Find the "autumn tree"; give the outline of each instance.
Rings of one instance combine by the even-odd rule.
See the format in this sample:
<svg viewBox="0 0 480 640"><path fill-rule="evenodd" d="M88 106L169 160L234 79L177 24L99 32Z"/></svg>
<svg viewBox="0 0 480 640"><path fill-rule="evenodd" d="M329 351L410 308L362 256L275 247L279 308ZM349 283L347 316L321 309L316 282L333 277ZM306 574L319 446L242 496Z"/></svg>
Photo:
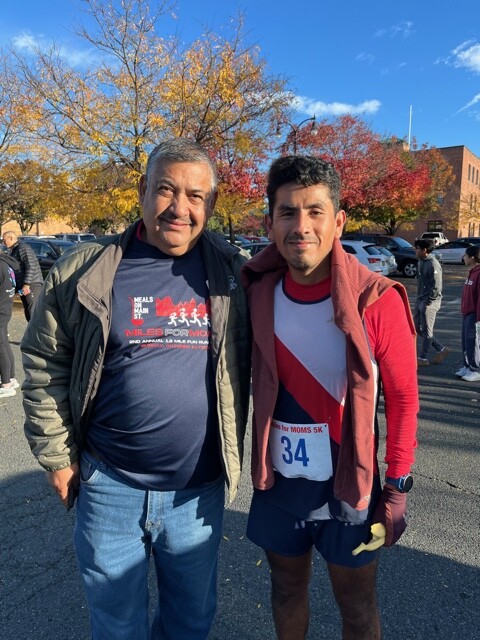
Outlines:
<svg viewBox="0 0 480 640"><path fill-rule="evenodd" d="M107 163L97 163L78 168L70 179L68 185L67 198L70 204L68 208L68 221L71 226L85 229L95 227L98 231L109 232L120 229L132 222L139 217L140 213L135 180L131 170L122 165L111 162Z"/></svg>
<svg viewBox="0 0 480 640"><path fill-rule="evenodd" d="M350 218L349 228L366 224L383 228L388 234L395 234L401 226L409 226L413 221L439 208L439 197L443 195L452 180L452 170L437 149L428 149L425 144L419 148L414 140L410 149L404 141L396 138L385 139L373 131L361 119L348 115L329 121L321 121L313 134L310 127L299 129L295 140L297 147L308 153L321 156L335 166L342 180L341 204ZM284 153L288 153L292 143L292 131L283 148Z"/></svg>
<svg viewBox="0 0 480 640"><path fill-rule="evenodd" d="M237 139L232 146L225 145L218 149L215 155L219 178L219 196L216 207L216 219L221 221L222 230L228 230L232 242L234 233L258 230L263 217L265 186L265 173L259 167L266 159L265 153L256 148L251 146L249 138L244 145ZM257 219L259 224L254 224Z"/></svg>
<svg viewBox="0 0 480 640"><path fill-rule="evenodd" d="M439 209L441 200L453 179L452 169L437 149L424 146L418 148L415 139L410 148L401 140L393 138L387 141L382 141L374 160L375 170L372 181L369 185L367 202L353 208L350 214L358 221L367 220L384 230L387 234L395 235L401 227L410 228L413 222Z"/></svg>
<svg viewBox="0 0 480 640"><path fill-rule="evenodd" d="M450 226L464 229L462 235L472 235L469 230L471 226L480 228L480 196L473 190L462 195L459 187L457 183L450 191L448 200L442 202L441 208L442 216Z"/></svg>
<svg viewBox="0 0 480 640"><path fill-rule="evenodd" d="M274 125L288 101L284 88L285 82L279 78L270 77L256 47L245 44L242 17L232 21L231 31L223 36L208 32L190 45L181 46L177 40L168 36L169 19L174 3L169 1L135 0L83 0L92 27L79 26L75 32L98 56L87 69L70 65L60 46L53 44L47 49L37 44L29 54L12 49L12 68L20 84L19 94L31 96L38 119L28 132L32 140L40 141L61 164L75 167L92 164L102 166L114 164L126 167L134 184L142 171L148 151L162 139L172 136L185 136L195 139L209 149L215 161L225 145L233 152L240 171L253 159L250 149L268 150Z"/></svg>
<svg viewBox="0 0 480 640"><path fill-rule="evenodd" d="M24 118L24 114L18 102L15 98L17 94L15 90L16 78L9 71L8 61L6 55L0 53L0 162L5 161L10 153L13 154L16 150L15 146L22 132L22 126Z"/></svg>
<svg viewBox="0 0 480 640"><path fill-rule="evenodd" d="M341 205L348 213L355 207L368 201L368 188L373 174L372 159L377 154L380 147L380 136L372 131L364 121L356 117L345 115L330 121L326 119L318 122L313 130L310 123L296 130L290 131L285 142L281 148L283 154L291 153L295 143L298 152L320 156L334 165L342 180Z"/></svg>

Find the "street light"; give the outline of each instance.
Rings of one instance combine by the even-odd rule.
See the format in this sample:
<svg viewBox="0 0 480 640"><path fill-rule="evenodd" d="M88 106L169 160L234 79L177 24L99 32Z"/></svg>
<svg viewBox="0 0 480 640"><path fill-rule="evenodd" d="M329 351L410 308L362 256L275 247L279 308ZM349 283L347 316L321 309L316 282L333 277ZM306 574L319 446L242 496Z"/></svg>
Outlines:
<svg viewBox="0 0 480 640"><path fill-rule="evenodd" d="M295 156L297 152L297 135L302 125L308 122L312 122L309 133L314 136L317 135L319 127L316 121L316 116L314 115L313 117L307 118L300 122L299 124L295 125L289 122L278 123L276 133L277 136L281 136L281 128L282 124L288 125L292 129L293 135L293 148Z"/></svg>

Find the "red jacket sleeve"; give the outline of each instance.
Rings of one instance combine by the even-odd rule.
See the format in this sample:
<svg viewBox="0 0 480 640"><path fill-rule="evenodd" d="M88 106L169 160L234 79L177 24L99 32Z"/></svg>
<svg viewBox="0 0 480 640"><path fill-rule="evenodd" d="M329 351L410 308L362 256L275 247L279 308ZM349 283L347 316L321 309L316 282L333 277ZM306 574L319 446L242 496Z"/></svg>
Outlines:
<svg viewBox="0 0 480 640"><path fill-rule="evenodd" d="M378 365L384 396L387 431L386 436L386 450L387 476L398 477L409 472L414 461L414 451L416 447L417 414L419 409L417 374L416 341L410 330L404 305L398 292L392 287L376 302L367 308L365 315L366 326L372 352Z"/></svg>

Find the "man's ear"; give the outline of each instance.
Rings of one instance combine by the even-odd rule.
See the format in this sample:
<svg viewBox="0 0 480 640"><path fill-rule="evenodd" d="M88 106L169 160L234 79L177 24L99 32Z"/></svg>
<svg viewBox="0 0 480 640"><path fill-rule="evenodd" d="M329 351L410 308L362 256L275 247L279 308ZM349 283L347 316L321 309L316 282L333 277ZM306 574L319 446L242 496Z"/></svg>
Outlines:
<svg viewBox="0 0 480 640"><path fill-rule="evenodd" d="M143 205L143 202L147 186L147 179L145 174L142 174L139 181L138 188L138 195L140 204Z"/></svg>
<svg viewBox="0 0 480 640"><path fill-rule="evenodd" d="M265 215L264 218L264 225L267 232L267 236L270 241L273 241L273 238L272 219L270 215Z"/></svg>
<svg viewBox="0 0 480 640"><path fill-rule="evenodd" d="M335 237L340 238L342 234L344 226L346 222L346 214L344 210L339 210L336 215L335 223L336 225L335 233Z"/></svg>

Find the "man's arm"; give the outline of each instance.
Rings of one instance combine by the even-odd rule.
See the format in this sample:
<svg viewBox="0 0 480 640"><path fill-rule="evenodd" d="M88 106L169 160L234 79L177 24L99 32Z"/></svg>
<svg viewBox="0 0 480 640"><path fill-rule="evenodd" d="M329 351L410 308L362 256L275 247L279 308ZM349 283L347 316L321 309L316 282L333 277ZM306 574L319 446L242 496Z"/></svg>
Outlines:
<svg viewBox="0 0 480 640"><path fill-rule="evenodd" d="M442 270L441 266L439 262L435 260L431 260L429 266L430 270L430 274L431 288L429 294L429 303L435 300L441 296L443 283L442 280Z"/></svg>
<svg viewBox="0 0 480 640"><path fill-rule="evenodd" d="M369 308L366 314L367 328L374 355L379 367L383 390L387 428L386 453L387 473L388 477L398 477L409 472L414 460L414 450L416 446L417 413L419 409L415 336L412 331L408 318L409 311L404 304L398 292L392 288L376 303Z"/></svg>
<svg viewBox="0 0 480 640"><path fill-rule="evenodd" d="M25 417L25 433L33 454L44 469L53 472L63 470L77 462L77 454L70 408L70 390L73 354L73 336L65 317L66 309L65 301L58 299L54 280L54 276L51 271L37 303L37 310L35 315L27 326L21 345L23 363L25 374L25 380L22 386Z"/></svg>
<svg viewBox="0 0 480 640"><path fill-rule="evenodd" d="M415 339L408 317L410 312L395 289L390 289L380 300L367 310L366 316L367 328L371 345L380 371L385 402L385 411L387 427L386 449L387 477L397 478L410 472L414 459L414 451L416 447L417 414L419 409ZM390 485L385 485L372 522L381 522L386 528L386 546L390 546L398 540L406 527L406 494L400 492Z"/></svg>
<svg viewBox="0 0 480 640"><path fill-rule="evenodd" d="M30 292L29 285L35 281L35 272L38 272L39 267L39 263L34 251L31 247L24 243L19 243L19 253L21 260L25 267L24 282L20 283L26 294Z"/></svg>

